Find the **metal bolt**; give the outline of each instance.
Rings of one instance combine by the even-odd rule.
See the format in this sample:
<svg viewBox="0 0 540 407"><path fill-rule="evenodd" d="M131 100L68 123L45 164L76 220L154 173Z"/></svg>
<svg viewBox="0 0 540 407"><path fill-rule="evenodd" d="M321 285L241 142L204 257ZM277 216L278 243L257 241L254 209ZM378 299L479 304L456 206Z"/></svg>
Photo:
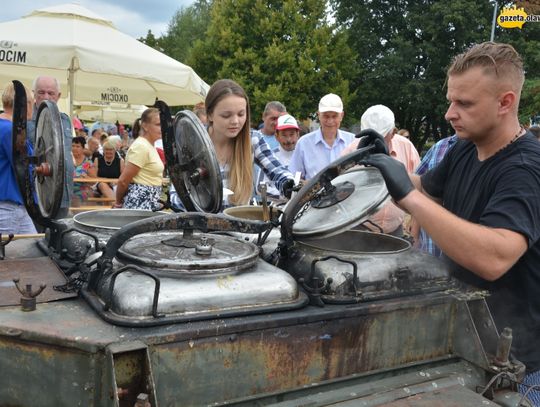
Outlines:
<svg viewBox="0 0 540 407"><path fill-rule="evenodd" d="M213 247L206 236L203 236L198 243L195 248L196 255L197 254L203 256L207 256L211 255Z"/></svg>
<svg viewBox="0 0 540 407"><path fill-rule="evenodd" d="M46 284L41 284L39 289L34 292L32 290L32 285L27 283L24 289L20 287L18 278L13 279L13 280L17 289L23 297L21 297L21 309L26 312L30 311L34 311L36 308L36 297L46 288Z"/></svg>

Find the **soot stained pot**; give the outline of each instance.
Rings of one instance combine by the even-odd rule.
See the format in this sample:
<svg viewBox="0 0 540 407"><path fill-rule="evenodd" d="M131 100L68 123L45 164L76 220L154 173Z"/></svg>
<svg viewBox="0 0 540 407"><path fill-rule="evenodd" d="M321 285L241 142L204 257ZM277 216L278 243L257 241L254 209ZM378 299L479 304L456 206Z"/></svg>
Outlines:
<svg viewBox="0 0 540 407"><path fill-rule="evenodd" d="M210 232L243 231L253 233L263 233L268 227L264 223L255 221L237 221L224 215L206 215L198 213L184 213L172 215L161 216L130 223L114 233L108 241L87 288L81 291L82 295L103 318L115 324L145 326L283 310L301 307L307 303L307 296L299 290L296 282L290 274L262 260L259 256L260 249L255 244L230 236Z"/></svg>
<svg viewBox="0 0 540 407"><path fill-rule="evenodd" d="M454 286L449 267L438 259L414 249L407 240L381 233L350 229L364 221L387 201L388 195L384 180L378 169L362 167L346 172L329 181L323 180L327 174L324 169L300 191L289 203L282 217L279 265L293 275L318 302L320 297L324 302L355 302L443 290Z"/></svg>
<svg viewBox="0 0 540 407"><path fill-rule="evenodd" d="M257 244L261 247L261 258L268 258L275 249L279 241L281 234L278 227L274 227L263 236L248 234L237 232L232 232L231 235L250 242ZM226 208L223 212L224 214L233 218L247 220L254 220L264 222L263 210L264 210L262 206L243 205L243 206L232 207ZM278 225L282 214L282 209L274 206L269 206L268 210L268 214L271 220L274 224Z"/></svg>
<svg viewBox="0 0 540 407"><path fill-rule="evenodd" d="M152 309L155 281L149 276L130 266L135 265L154 274L160 278L160 290L157 311L160 314L190 315L232 312L236 311L244 313L268 306L295 302L299 296L297 285L292 276L258 258L259 250L254 244L227 236L199 233L187 236L181 232L169 231L139 235L127 241L118 253L114 266L116 270L127 266L126 271L118 276L114 285L111 308L113 312L129 317L152 317ZM101 297L106 298L111 287L111 279L103 279L98 290Z"/></svg>
<svg viewBox="0 0 540 407"><path fill-rule="evenodd" d="M78 213L72 218L61 219L57 222L63 226L61 234L52 234L48 231L47 239L52 246L56 247L60 247L73 255L80 253L84 256L96 252L95 241L97 239L99 243L99 248L104 247L107 242L114 233L129 224L141 220L164 215L164 212L156 212L144 210L120 209L113 210L96 210ZM58 242L50 240L59 240Z"/></svg>

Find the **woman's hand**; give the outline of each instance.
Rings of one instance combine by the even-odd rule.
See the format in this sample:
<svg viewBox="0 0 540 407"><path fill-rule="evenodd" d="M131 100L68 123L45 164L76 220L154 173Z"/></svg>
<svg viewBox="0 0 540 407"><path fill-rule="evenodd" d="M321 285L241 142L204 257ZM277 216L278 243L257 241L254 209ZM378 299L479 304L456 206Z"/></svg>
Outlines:
<svg viewBox="0 0 540 407"><path fill-rule="evenodd" d="M123 203L121 203L115 202L112 207L114 209L118 209L123 208Z"/></svg>

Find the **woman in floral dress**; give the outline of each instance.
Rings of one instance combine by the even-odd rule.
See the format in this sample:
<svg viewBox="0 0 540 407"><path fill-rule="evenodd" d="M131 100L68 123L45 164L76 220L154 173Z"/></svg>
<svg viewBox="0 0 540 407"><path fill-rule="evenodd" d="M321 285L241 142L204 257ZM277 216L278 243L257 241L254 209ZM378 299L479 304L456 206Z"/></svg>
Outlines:
<svg viewBox="0 0 540 407"><path fill-rule="evenodd" d="M74 167L73 177L75 178L96 177L96 169L91 159L87 158L84 153L85 143L85 137L74 137L72 141L72 151ZM72 205L75 206L80 206L81 202L87 199L92 192L91 183L74 182L73 188Z"/></svg>

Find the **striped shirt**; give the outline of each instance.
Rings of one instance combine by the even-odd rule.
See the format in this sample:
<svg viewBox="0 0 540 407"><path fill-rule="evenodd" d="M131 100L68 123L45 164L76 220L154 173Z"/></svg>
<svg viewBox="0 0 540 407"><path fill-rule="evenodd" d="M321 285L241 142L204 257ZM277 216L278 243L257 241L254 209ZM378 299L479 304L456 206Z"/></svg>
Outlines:
<svg viewBox="0 0 540 407"><path fill-rule="evenodd" d="M417 175L421 175L438 165L445 155L458 139L457 134L440 140L430 148L423 158L420 164L415 171ZM442 253L440 248L436 246L428 234L421 227L420 232L420 244L419 249L435 256L440 257Z"/></svg>
<svg viewBox="0 0 540 407"><path fill-rule="evenodd" d="M281 192L283 185L288 179L293 179L292 175L287 169L275 156L264 139L258 135L258 132L251 131L251 139L254 162L275 185ZM170 194L171 204L176 208L180 209L184 208L173 185L171 185ZM229 168L227 164L226 166L220 166L221 175L224 188L229 188L228 177ZM231 206L225 195L223 202L223 208Z"/></svg>

